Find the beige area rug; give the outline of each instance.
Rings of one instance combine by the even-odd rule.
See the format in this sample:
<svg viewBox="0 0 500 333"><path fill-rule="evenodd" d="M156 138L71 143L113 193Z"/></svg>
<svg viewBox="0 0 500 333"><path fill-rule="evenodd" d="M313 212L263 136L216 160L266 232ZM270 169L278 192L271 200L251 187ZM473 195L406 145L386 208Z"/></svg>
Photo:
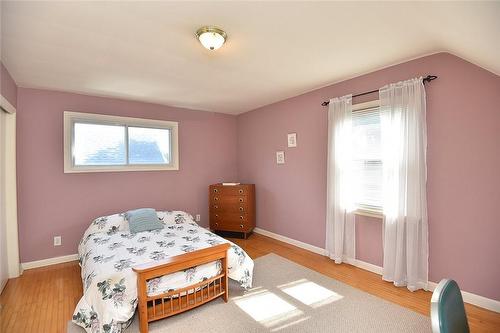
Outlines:
<svg viewBox="0 0 500 333"><path fill-rule="evenodd" d="M151 323L149 332L288 332L408 332L431 332L430 318L364 292L304 267L274 254L269 254L255 260L254 279L254 288L243 292L235 283L231 283L229 303L224 303L220 298L195 309L182 314ZM139 333L137 316L131 325L124 333ZM80 333L84 330L69 321L68 333Z"/></svg>

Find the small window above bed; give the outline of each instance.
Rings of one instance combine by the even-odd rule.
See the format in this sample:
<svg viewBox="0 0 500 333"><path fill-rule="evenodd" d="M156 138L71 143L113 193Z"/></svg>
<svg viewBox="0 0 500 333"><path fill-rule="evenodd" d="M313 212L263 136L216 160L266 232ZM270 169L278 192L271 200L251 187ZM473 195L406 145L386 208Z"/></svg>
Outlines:
<svg viewBox="0 0 500 333"><path fill-rule="evenodd" d="M64 116L64 173L91 172L137 171L169 170L179 170L178 151L178 126L177 122L83 113L65 111Z"/></svg>

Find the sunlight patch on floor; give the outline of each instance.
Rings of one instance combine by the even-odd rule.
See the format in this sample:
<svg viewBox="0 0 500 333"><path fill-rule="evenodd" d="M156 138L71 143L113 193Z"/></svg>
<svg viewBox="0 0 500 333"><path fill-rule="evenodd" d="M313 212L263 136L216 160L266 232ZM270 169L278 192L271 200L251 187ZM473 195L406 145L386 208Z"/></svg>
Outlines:
<svg viewBox="0 0 500 333"><path fill-rule="evenodd" d="M302 279L279 287L283 292L296 299L306 305L316 308L326 304L328 304L343 298L343 296L324 287L317 284L306 279Z"/></svg>
<svg viewBox="0 0 500 333"><path fill-rule="evenodd" d="M298 324L311 318L309 315L308 317L304 317L282 325L271 329L271 332L276 332L278 331L294 325Z"/></svg>
<svg viewBox="0 0 500 333"><path fill-rule="evenodd" d="M269 328L278 325L295 317L303 315L303 312L281 298L275 294L264 289L260 292L249 294L234 301L236 305L256 321Z"/></svg>

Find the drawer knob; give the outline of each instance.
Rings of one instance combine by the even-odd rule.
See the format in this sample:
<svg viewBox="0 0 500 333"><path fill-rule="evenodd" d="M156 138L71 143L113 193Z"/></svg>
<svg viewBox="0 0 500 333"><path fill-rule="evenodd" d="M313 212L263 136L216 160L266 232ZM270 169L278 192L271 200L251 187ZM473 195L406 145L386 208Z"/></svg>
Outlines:
<svg viewBox="0 0 500 333"><path fill-rule="evenodd" d="M215 214L215 217L218 218L220 216L217 214Z"/></svg>
<svg viewBox="0 0 500 333"><path fill-rule="evenodd" d="M243 216L240 216L240 219L243 220Z"/></svg>
<svg viewBox="0 0 500 333"><path fill-rule="evenodd" d="M215 223L216 226L218 226L218 223Z"/></svg>
<svg viewBox="0 0 500 333"><path fill-rule="evenodd" d="M214 189L214 193L218 193L218 189Z"/></svg>
<svg viewBox="0 0 500 333"><path fill-rule="evenodd" d="M213 207L216 209L218 209L218 206L216 205Z"/></svg>
<svg viewBox="0 0 500 333"><path fill-rule="evenodd" d="M239 207L239 210L242 211L243 211L243 207Z"/></svg>
<svg viewBox="0 0 500 333"><path fill-rule="evenodd" d="M241 195L243 192L243 190L241 189L238 191Z"/></svg>
<svg viewBox="0 0 500 333"><path fill-rule="evenodd" d="M243 228L243 226L244 225L240 224L240 228Z"/></svg>
<svg viewBox="0 0 500 333"><path fill-rule="evenodd" d="M239 202L243 202L243 198L239 198Z"/></svg>
<svg viewBox="0 0 500 333"><path fill-rule="evenodd" d="M214 201L218 201L219 200L218 197L214 197Z"/></svg>

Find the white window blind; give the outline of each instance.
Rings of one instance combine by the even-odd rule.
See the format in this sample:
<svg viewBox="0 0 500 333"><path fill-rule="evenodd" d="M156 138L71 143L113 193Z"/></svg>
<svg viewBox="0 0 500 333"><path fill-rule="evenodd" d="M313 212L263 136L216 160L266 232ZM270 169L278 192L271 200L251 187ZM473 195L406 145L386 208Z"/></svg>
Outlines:
<svg viewBox="0 0 500 333"><path fill-rule="evenodd" d="M353 151L352 155L353 159L352 163L354 180L354 197L355 203L358 209L372 211L381 211L382 207L382 182L383 178L382 163L380 113L379 107L367 109L352 112L353 142Z"/></svg>

